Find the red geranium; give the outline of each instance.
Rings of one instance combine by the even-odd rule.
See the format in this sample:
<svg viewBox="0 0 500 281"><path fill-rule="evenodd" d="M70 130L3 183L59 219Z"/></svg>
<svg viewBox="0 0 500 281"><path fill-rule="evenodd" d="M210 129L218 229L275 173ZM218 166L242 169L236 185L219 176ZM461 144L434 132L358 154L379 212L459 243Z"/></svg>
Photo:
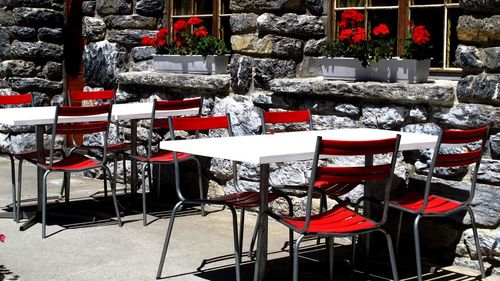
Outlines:
<svg viewBox="0 0 500 281"><path fill-rule="evenodd" d="M343 41L344 40L350 40L350 39L354 34L353 30L349 29L345 29L341 31L338 37L338 39Z"/></svg>
<svg viewBox="0 0 500 281"><path fill-rule="evenodd" d="M366 33L364 28L359 27L357 28L356 29L354 35L351 40L352 43L355 44L359 43L361 41L365 41L366 39Z"/></svg>
<svg viewBox="0 0 500 281"><path fill-rule="evenodd" d="M0 242L4 243L5 242L6 236L4 234L0 234Z"/></svg>
<svg viewBox="0 0 500 281"><path fill-rule="evenodd" d="M179 33L179 32L187 29L188 28L188 24L185 20L181 19L177 21L175 21L173 29L174 29L174 33Z"/></svg>
<svg viewBox="0 0 500 281"><path fill-rule="evenodd" d="M203 20L199 19L201 18L195 17L190 18L187 22L190 25L199 25L203 24Z"/></svg>
<svg viewBox="0 0 500 281"><path fill-rule="evenodd" d="M430 33L429 33L424 25L420 25L418 26L417 26L413 29L412 40L419 45L421 45L429 42L430 40Z"/></svg>
<svg viewBox="0 0 500 281"><path fill-rule="evenodd" d="M155 47L156 46L156 42L155 38L148 36L146 36L142 38L141 43L143 45L147 46L151 46Z"/></svg>
<svg viewBox="0 0 500 281"><path fill-rule="evenodd" d="M386 36L390 34L390 32L388 26L385 24L381 24L379 25L373 29L373 35L378 36Z"/></svg>
<svg viewBox="0 0 500 281"><path fill-rule="evenodd" d="M203 27L196 29L194 33L196 38L203 37L207 36L208 35L208 31Z"/></svg>
<svg viewBox="0 0 500 281"><path fill-rule="evenodd" d="M364 15L361 13L353 9L350 9L343 12L341 18L342 21L347 21L351 20L355 22L362 22L364 19Z"/></svg>

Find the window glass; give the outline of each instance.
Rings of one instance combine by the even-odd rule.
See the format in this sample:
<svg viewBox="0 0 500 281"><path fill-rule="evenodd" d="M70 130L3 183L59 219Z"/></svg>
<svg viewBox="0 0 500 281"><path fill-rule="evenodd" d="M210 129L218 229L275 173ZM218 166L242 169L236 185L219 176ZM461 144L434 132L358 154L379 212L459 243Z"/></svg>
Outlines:
<svg viewBox="0 0 500 281"><path fill-rule="evenodd" d="M398 0L369 0L368 6L398 6Z"/></svg>
<svg viewBox="0 0 500 281"><path fill-rule="evenodd" d="M335 0L337 1L336 4L337 8L350 7L364 7L365 5L365 0Z"/></svg>
<svg viewBox="0 0 500 281"><path fill-rule="evenodd" d="M179 0L181 1L176 0L178 1L173 1L173 14L176 15L187 15L191 14L192 8L192 2L189 0Z"/></svg>
<svg viewBox="0 0 500 281"><path fill-rule="evenodd" d="M195 4L195 9L194 13L197 14L212 14L213 12L213 0L197 0Z"/></svg>
<svg viewBox="0 0 500 281"><path fill-rule="evenodd" d="M443 66L443 42L444 20L444 10L440 7L435 8L425 8L411 9L411 19L415 25L425 25L427 29L431 35L431 40L433 48L432 53L431 67Z"/></svg>
<svg viewBox="0 0 500 281"><path fill-rule="evenodd" d="M224 14L229 14L230 12L230 0L222 0L221 3L221 13Z"/></svg>

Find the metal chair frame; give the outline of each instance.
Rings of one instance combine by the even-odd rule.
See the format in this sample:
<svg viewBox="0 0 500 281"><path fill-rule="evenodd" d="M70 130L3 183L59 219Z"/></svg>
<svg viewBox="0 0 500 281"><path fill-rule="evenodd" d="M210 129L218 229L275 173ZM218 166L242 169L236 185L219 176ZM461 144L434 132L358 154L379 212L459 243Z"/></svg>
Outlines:
<svg viewBox="0 0 500 281"><path fill-rule="evenodd" d="M238 236L238 227L236 209L238 202L243 211L246 203L244 200L241 202L226 200L228 197L217 198L213 199L205 199L203 195L202 176L201 166L198 159L193 156L180 160L177 152L173 152L174 159L175 179L175 186L177 195L180 201L175 206L171 214L171 217L169 222L162 252L156 278L160 279L164 265L176 215L179 209L186 205L200 205L203 212L203 206L206 204L221 205L230 209L232 217L236 275L236 280L239 281L240 279L241 245L243 233L243 224L240 225L240 236ZM195 131L197 136L200 130L227 129L229 136L233 136L229 114L225 116L197 117L174 118L168 117L168 124L171 140L175 139L175 130ZM180 161L195 160L197 164L199 180L200 195L200 199L189 199L183 194L180 181ZM235 162L233 162L233 173L236 171ZM236 177L236 174L233 174L233 181ZM242 210L242 222L244 213Z"/></svg>
<svg viewBox="0 0 500 281"><path fill-rule="evenodd" d="M329 268L330 280L333 280L333 237L340 237L357 236L377 231L383 233L387 241L392 272L394 280L398 280L397 270L391 237L381 228L387 219L391 187L400 139L400 134L396 138L370 141L338 141L324 140L318 136L313 162L313 168L309 185L307 190L306 209L305 216L300 218L289 218L272 213L268 214L287 227L300 234L294 245L293 264L293 281L299 281L299 246L305 236L326 237L330 260ZM385 180L384 197L382 203L383 209L380 221L373 221L357 213L357 207L354 212L346 207L345 203L341 201L325 215L330 215L338 221L332 220L328 227L320 231L314 232L309 230L312 225L314 230L314 223L321 220L325 213L321 213L316 216L312 216L312 201L315 190L315 182L320 179L327 179L341 183L358 182L367 183L374 180ZM371 166L365 162L365 166L355 167L318 167L320 156L331 156L365 155L366 159L373 159L374 154L392 153L390 164ZM339 215L337 219L334 213L338 210L348 212L349 216L344 218ZM369 226L349 229L348 227L367 221ZM330 226L338 222L345 223L340 229ZM358 219L354 222L346 220L349 218ZM298 221L302 223L294 225L292 221ZM355 251L355 244L353 239L353 255ZM354 254L352 263L354 266ZM342 231L342 227L347 228Z"/></svg>
<svg viewBox="0 0 500 281"><path fill-rule="evenodd" d="M475 244L478 255L478 260L482 279L485 278L485 272L477 230L473 211L471 205L475 191L477 178L477 174L485 148L490 127L486 126L481 128L468 130L442 130L436 143L428 174L426 180L425 189L423 195L423 202L418 210L412 210L398 204L396 200L390 202L389 206L400 211L396 245L398 246L401 230L402 218L404 212L416 215L413 226L417 274L418 281L422 281L422 268L420 246L419 224L421 219L425 217L445 217L465 209L471 218L471 222ZM439 196L450 202L460 204L448 211L434 211L426 212L430 202L432 181L435 168L440 167L454 167L475 164L472 174L469 197L466 201L460 202ZM440 149L443 144L454 145L463 145L481 141L481 147L473 151L465 153L453 153L449 154L441 153Z"/></svg>
<svg viewBox="0 0 500 281"><path fill-rule="evenodd" d="M192 108L199 107L198 117L201 113L203 102L203 98L192 98L194 99L178 100L154 100L150 121L150 128L148 134L147 154L146 157L134 156L137 161L143 162L141 170L142 174L141 176L142 182L141 187L142 191L143 225L146 226L147 222L146 191L146 183L145 179L146 175L146 169L148 169L149 186L152 186L152 171L151 164L157 164L159 169L161 164L173 164L174 160L154 160L155 153L153 150L153 131L156 129L168 129L168 118L157 118L157 112ZM199 166L198 159L193 158L197 163ZM163 151L167 153L169 152Z"/></svg>
<svg viewBox="0 0 500 281"><path fill-rule="evenodd" d="M107 101L116 104L116 97L115 92L112 88L111 90L85 91L70 91L68 95L68 101L70 106L74 102L95 101ZM109 151L114 164L113 176L116 184L117 178L117 171L118 155L122 155L122 163L124 171L123 179L124 183L124 191L127 192L126 158L130 158L130 154L126 153L127 150L123 150ZM73 147L69 152L70 153L77 149L98 149L102 154L102 147L95 147L78 145L73 135L71 139ZM119 121L116 121L117 134L119 135L120 129ZM104 191L106 197L107 195L107 183L108 182L104 181ZM64 184L60 193L62 198L64 189ZM108 176L104 175L105 179ZM64 179L66 180L66 176Z"/></svg>
<svg viewBox="0 0 500 281"><path fill-rule="evenodd" d="M42 198L42 238L46 238L46 216L47 194L47 178L50 173L55 172L69 173L74 172L79 172L91 169L100 168L106 171L107 178L110 182L114 206L116 213L119 226L122 226L116 192L116 188L114 180L109 169L106 165L107 149L107 143L112 106L112 104L101 105L88 107L70 106L57 106L54 121L52 127L51 137L50 156L48 164L37 164L38 167L45 170L43 175ZM55 143L57 135L69 135L78 134L97 133L103 132L103 138L102 159L96 158L94 165L80 168L62 169L54 168L54 164L59 163L54 161L55 155ZM100 114L107 114L106 121L84 122L77 122L62 124L58 124L59 116L77 116L98 115ZM90 161L91 158L87 156L81 156ZM72 157L70 155L66 157ZM67 190L66 194L69 194Z"/></svg>

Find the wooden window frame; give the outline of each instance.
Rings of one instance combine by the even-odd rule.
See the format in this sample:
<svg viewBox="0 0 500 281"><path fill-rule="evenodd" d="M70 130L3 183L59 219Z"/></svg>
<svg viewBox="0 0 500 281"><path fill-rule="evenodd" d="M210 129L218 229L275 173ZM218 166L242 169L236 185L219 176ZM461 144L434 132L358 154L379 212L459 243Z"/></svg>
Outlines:
<svg viewBox="0 0 500 281"><path fill-rule="evenodd" d="M398 14L397 47L397 55L401 56L403 53L404 41L408 33L408 27L407 23L411 16L412 9L438 8L442 8L444 13L443 33L441 35L443 42L442 54L443 66L439 67L432 67L430 71L440 73L462 73L462 68L450 67L452 58L448 62L449 52L449 40L451 32L448 15L449 9L455 9L459 8L459 3L450 3L450 0L442 0L443 3L435 4L412 4L414 0L398 0L398 6L370 6L370 2L378 0L364 0L364 6L360 7L337 7L337 0L330 0L328 12L328 27L327 37L329 42L334 42L336 35L337 12L352 9L358 10L364 14L366 19L368 11L373 10L381 10L398 9ZM365 29L367 30L367 21L365 21Z"/></svg>

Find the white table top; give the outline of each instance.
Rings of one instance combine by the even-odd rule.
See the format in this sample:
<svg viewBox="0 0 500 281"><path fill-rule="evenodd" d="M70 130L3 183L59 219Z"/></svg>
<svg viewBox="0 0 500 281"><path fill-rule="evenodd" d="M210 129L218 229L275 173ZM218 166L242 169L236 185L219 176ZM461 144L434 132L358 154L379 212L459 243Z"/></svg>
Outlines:
<svg viewBox="0 0 500 281"><path fill-rule="evenodd" d="M317 136L321 136L325 139L346 140L366 140L395 137L397 133L401 135L400 151L409 150L432 148L437 141L437 136L423 134L364 128L346 129L311 131L290 132L264 135L242 136L235 137L213 138L167 141L163 141L159 144L162 149L204 156L258 164L265 164L281 162L307 160L313 158L316 140Z"/></svg>
<svg viewBox="0 0 500 281"><path fill-rule="evenodd" d="M48 125L53 123L55 114L56 106L48 106L46 107L34 107L12 108L4 108L0 109L0 123L8 125ZM152 107L153 103L129 103L125 104L117 104L113 105L111 121L121 120L142 119L146 119L151 117ZM191 109L165 111L161 111L158 115L158 117L176 116L183 115L193 115L198 113L199 109L197 108L193 108ZM61 123L66 123L78 121L96 121L105 120L106 116L104 115L95 115L97 116L87 117L83 120L79 117L60 117L58 121Z"/></svg>

